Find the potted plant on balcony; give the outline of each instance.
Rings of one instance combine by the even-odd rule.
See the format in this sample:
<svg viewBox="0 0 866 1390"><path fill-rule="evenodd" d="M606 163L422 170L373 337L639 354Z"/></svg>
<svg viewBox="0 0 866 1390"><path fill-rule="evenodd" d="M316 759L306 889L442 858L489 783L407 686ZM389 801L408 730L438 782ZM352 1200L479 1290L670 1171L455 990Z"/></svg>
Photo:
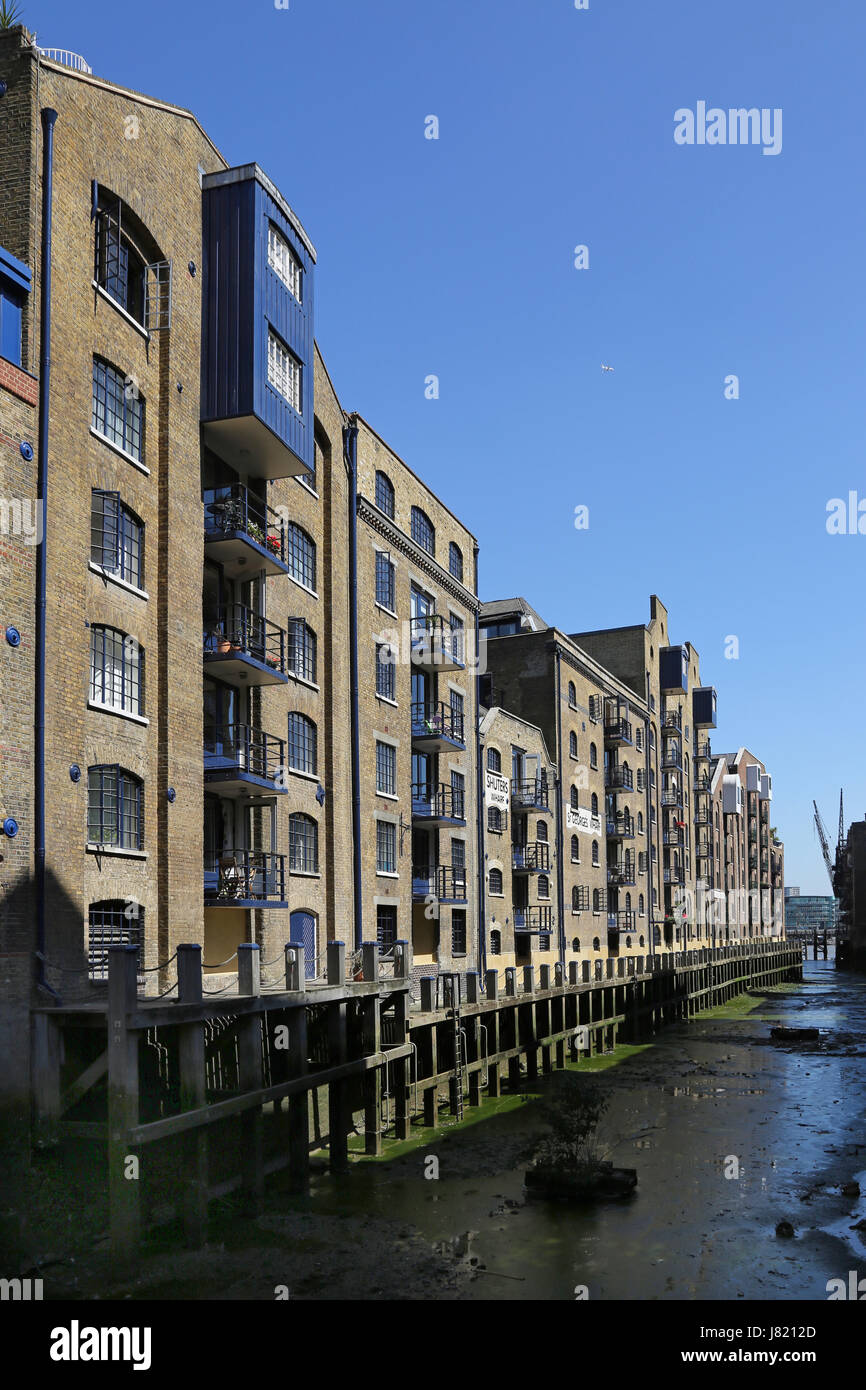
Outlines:
<svg viewBox="0 0 866 1390"><path fill-rule="evenodd" d="M260 545L265 546L265 535L260 525L255 520L249 519L247 525L247 534Z"/></svg>
<svg viewBox="0 0 866 1390"><path fill-rule="evenodd" d="M282 545L281 537L278 535L267 535L267 547L270 552L275 555L279 555L281 551Z"/></svg>

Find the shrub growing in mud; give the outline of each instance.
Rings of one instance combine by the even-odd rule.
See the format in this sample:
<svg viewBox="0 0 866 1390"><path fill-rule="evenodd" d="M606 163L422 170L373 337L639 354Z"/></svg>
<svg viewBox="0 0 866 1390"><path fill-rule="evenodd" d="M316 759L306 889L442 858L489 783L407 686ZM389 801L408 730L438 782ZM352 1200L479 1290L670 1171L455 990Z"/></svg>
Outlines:
<svg viewBox="0 0 866 1390"><path fill-rule="evenodd" d="M596 1085L570 1072L553 1073L549 1091L540 1108L542 1117L550 1127L550 1132L541 1139L534 1156L537 1168L563 1169L592 1173L599 1165L601 1158L596 1137L598 1123L608 1104L608 1098Z"/></svg>

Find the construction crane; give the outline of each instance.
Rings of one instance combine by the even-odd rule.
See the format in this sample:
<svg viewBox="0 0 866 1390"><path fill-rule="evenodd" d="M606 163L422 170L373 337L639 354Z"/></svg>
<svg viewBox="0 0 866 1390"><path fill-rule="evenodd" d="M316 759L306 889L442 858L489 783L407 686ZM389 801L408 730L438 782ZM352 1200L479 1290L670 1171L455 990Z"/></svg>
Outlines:
<svg viewBox="0 0 866 1390"><path fill-rule="evenodd" d="M814 821L821 845L822 852L831 885L831 889L835 896L834 869L831 860L827 833L816 803L813 799Z"/></svg>

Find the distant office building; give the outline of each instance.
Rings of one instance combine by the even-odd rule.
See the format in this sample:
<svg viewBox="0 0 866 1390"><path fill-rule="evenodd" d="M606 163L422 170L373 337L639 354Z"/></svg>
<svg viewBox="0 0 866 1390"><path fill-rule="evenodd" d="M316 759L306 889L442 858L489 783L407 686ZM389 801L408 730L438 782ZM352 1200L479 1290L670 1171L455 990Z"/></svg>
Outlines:
<svg viewBox="0 0 866 1390"><path fill-rule="evenodd" d="M832 932L836 930L836 904L833 896L800 895L797 888L785 892L785 911L786 933L790 935L801 932L811 935L814 930Z"/></svg>

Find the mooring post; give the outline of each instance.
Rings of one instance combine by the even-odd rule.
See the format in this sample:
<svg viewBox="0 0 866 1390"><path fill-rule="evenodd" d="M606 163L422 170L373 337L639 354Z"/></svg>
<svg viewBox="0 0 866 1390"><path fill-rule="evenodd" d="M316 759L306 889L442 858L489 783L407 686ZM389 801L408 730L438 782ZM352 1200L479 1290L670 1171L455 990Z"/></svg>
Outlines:
<svg viewBox="0 0 866 1390"><path fill-rule="evenodd" d="M409 985L411 970L411 954L409 942L405 940L395 942L394 955L394 978L403 985L397 992L394 1007L395 1028L398 1044L403 1045L409 1040ZM405 1056L394 1060L393 1067L395 1102L395 1137L399 1140L408 1139L410 1130L410 1123L408 1111L409 1073L409 1059Z"/></svg>
<svg viewBox="0 0 866 1390"><path fill-rule="evenodd" d="M382 1074L380 1067L375 1067L365 1073L362 1086L364 1101L365 1154L378 1155L382 1152L381 1113ZM380 998L378 991L374 994L365 995L361 1001L362 1031L362 1049L365 1056L376 1056L381 1050ZM378 943L362 943L362 970L364 983L373 982L378 986L379 976L379 952Z"/></svg>
<svg viewBox="0 0 866 1390"><path fill-rule="evenodd" d="M246 1214L254 1216L260 1209L263 1192L263 1174L262 1109L260 1103L241 1114L241 1170L243 1205ZM262 1033L262 1012L258 1010L238 1018L238 1073L241 1093L259 1091L263 1085ZM238 947L238 997L257 998L261 993L261 951L258 943L241 943Z"/></svg>
<svg viewBox="0 0 866 1390"><path fill-rule="evenodd" d="M348 1167L348 1131L351 1117L348 1112L346 1080L340 1079L328 1083L329 1141L329 1163L332 1171L346 1171ZM329 1067L338 1067L346 1062L348 1053L347 1036L347 1006L345 998L328 1003ZM330 987L339 987L346 992L346 948L344 942L334 941L327 944L327 982Z"/></svg>
<svg viewBox="0 0 866 1390"><path fill-rule="evenodd" d="M120 1262L134 1259L138 1251L141 1217L139 1155L132 1152L128 1135L139 1119L138 1033L128 1028L128 1016L136 1007L137 995L138 947L131 945L109 946L108 1011L108 1140L110 1239L113 1258Z"/></svg>
<svg viewBox="0 0 866 1390"><path fill-rule="evenodd" d="M505 995L508 997L516 997L517 993L517 971L516 967L506 967L505 972Z"/></svg>
<svg viewBox="0 0 866 1390"><path fill-rule="evenodd" d="M501 1075L498 1057L500 1046L499 1013L498 1009L492 1009L484 1015L484 1026L486 1030L488 1065L488 1096L498 1098L501 1094ZM485 978L487 1003L496 1003L499 998L498 970L487 970Z"/></svg>
<svg viewBox="0 0 866 1390"><path fill-rule="evenodd" d="M183 1221L187 1244L198 1249L206 1242L208 1205L208 1149L207 1126L201 1126L183 1136L182 1145L184 1172L183 1199ZM183 1024L178 1028L178 1048L180 1079L180 1106L182 1111L200 1108L206 1103L206 1051L203 1019ZM179 944L177 952L177 1003L200 1005L203 999L202 980L202 949L200 944Z"/></svg>
<svg viewBox="0 0 866 1390"><path fill-rule="evenodd" d="M32 1067L31 1085L34 1109L34 1137L39 1148L55 1145L58 1139L61 1108L61 1038L59 1028L48 1012L33 1012L32 1017Z"/></svg>
<svg viewBox="0 0 866 1390"><path fill-rule="evenodd" d="M285 946L285 978L286 990L290 992L300 992L306 990L305 949L303 945L294 944Z"/></svg>
<svg viewBox="0 0 866 1390"><path fill-rule="evenodd" d="M434 1077L438 1072L437 1024L433 1021L424 1027L422 1038L423 1052L428 1077ZM422 1097L424 1126L430 1128L435 1128L438 1120L438 1086L424 1087ZM425 976L420 979L421 1011L428 1014L436 1011L436 976Z"/></svg>
<svg viewBox="0 0 866 1390"><path fill-rule="evenodd" d="M478 1013L465 1017L465 1037L468 1053L467 1061L473 1064L480 1063L481 1058L479 1018ZM468 1105L479 1106L481 1102L481 1068L479 1064L468 1072ZM476 971L468 971L466 975L466 994L467 1004L478 1005L481 1001L481 986L480 974Z"/></svg>

